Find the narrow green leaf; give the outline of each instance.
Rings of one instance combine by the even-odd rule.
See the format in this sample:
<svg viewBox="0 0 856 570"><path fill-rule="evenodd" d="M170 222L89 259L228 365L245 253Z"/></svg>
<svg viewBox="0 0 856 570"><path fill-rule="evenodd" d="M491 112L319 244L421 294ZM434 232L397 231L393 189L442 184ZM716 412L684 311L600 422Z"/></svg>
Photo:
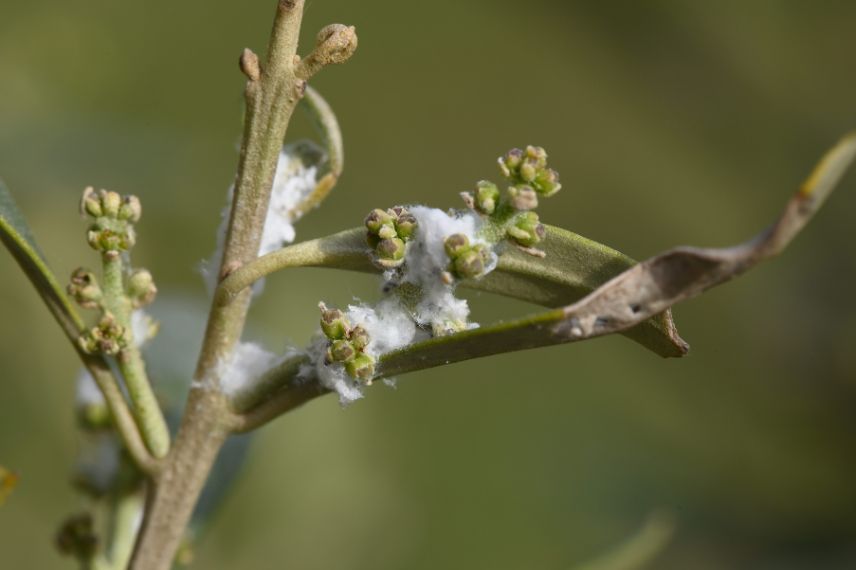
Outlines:
<svg viewBox="0 0 856 570"><path fill-rule="evenodd" d="M551 308L567 305L585 296L607 281L634 265L635 261L623 254L606 246L560 228L547 225L547 236L543 244L547 254L545 258L536 258L510 246L501 255L496 270L480 280L462 281L462 286L528 301ZM379 271L371 262L365 242L365 229L355 228L329 236L296 244L266 255L234 272L218 288L218 302L227 302L239 292L257 280L278 270L293 267L326 267L374 273ZM622 333L659 355L666 357L683 356L687 351L687 345L677 334L670 312L666 311Z"/></svg>
<svg viewBox="0 0 856 570"><path fill-rule="evenodd" d="M749 270L761 262L779 254L809 221L856 158L856 133L844 138L825 155L798 192L793 195L774 224L749 240L732 247L717 249L711 248L677 247L632 266L596 289L582 299L559 309L515 321L493 325L413 344L381 357L380 375L388 376L488 355L582 340L629 330L679 302L692 298Z"/></svg>
<svg viewBox="0 0 856 570"><path fill-rule="evenodd" d="M522 300L553 308L569 305L584 297L608 281L636 264L635 260L607 246L561 228L547 225L547 237L540 245L547 257L537 258L511 246L500 257L496 270L479 280L466 282L464 286ZM671 314L671 310L667 310L624 332L626 336L664 357L680 357L687 353L687 345L678 335Z"/></svg>
<svg viewBox="0 0 856 570"><path fill-rule="evenodd" d="M76 339L84 324L78 313L71 304L48 266L11 194L0 180L0 239L21 267L69 338Z"/></svg>

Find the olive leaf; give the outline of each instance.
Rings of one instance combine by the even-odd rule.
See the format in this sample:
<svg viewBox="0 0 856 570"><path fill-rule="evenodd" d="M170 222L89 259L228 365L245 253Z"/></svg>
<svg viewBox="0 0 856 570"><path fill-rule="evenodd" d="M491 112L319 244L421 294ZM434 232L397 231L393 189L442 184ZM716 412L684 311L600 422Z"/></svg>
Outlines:
<svg viewBox="0 0 856 570"><path fill-rule="evenodd" d="M51 312L70 339L76 339L83 326L83 321L67 297L48 266L11 194L0 180L0 239L18 263L45 302Z"/></svg>
<svg viewBox="0 0 856 570"><path fill-rule="evenodd" d="M747 242L729 248L717 249L678 247L633 266L574 304L530 317L415 343L381 357L380 375L394 375L488 355L582 340L625 331L678 303L696 296L708 289L732 279L782 251L818 210L856 156L856 132L843 139L825 155L809 177L787 204L782 214L771 226Z"/></svg>
<svg viewBox="0 0 856 570"><path fill-rule="evenodd" d="M552 308L562 306L585 296L606 281L637 263L629 257L604 245L557 227L546 226L547 235L543 243L546 257L538 259L510 246L501 254L496 269L482 279L462 281L462 286L524 300ZM286 268L301 267L323 267L377 273L378 269L372 264L366 244L364 228L354 228L329 236L296 244L263 256L230 274L218 287L217 302L226 303L243 289L262 277ZM624 334L662 356L681 356L687 352L687 344L678 336L669 311L647 320Z"/></svg>
<svg viewBox="0 0 856 570"><path fill-rule="evenodd" d="M782 251L818 210L856 156L856 133L852 133L827 152L806 181L789 201L780 217L768 228L749 241L730 248L716 249L678 247L626 269L575 303L529 317L468 330L415 343L380 356L374 378L387 377L490 355L571 342L626 331L666 311L673 305L729 280ZM255 401L233 419L233 429L240 432L254 429L282 414L330 391L317 382L295 381L296 372L308 356L300 355L287 360L267 374L264 385L267 401ZM280 257L285 249L257 261L268 273L282 267L305 265L363 270L368 261L358 255L357 229L295 246L290 255ZM225 298L252 283L251 272L243 274L238 270L223 282L221 293ZM556 302L559 297L549 298L530 296L543 303ZM512 271L518 278L528 273L518 268ZM555 283L561 283L563 276L554 276ZM546 281L529 275L543 286Z"/></svg>

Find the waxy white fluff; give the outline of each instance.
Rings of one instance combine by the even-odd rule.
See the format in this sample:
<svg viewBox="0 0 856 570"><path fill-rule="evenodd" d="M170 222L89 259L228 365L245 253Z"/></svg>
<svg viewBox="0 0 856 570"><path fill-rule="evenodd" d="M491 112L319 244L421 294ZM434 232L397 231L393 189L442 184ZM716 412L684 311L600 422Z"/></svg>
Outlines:
<svg viewBox="0 0 856 570"><path fill-rule="evenodd" d="M316 187L318 182L318 170L316 166L306 167L300 159L290 154L287 146L280 154L273 183L271 196L260 247L259 256L275 251L287 243L292 243L295 238L294 223L301 217L294 212L298 205L306 199Z"/></svg>
<svg viewBox="0 0 856 570"><path fill-rule="evenodd" d="M220 362L217 368L217 376L220 381L220 388L227 397L239 399L254 389L260 379L265 373L291 354L277 355L252 342L245 342L237 345L228 359Z"/></svg>
<svg viewBox="0 0 856 570"><path fill-rule="evenodd" d="M345 316L352 327L361 326L367 331L370 340L365 350L367 354L377 359L381 355L408 345L418 339L427 338L427 334L419 330L409 312L404 309L397 298L390 297L381 301L375 308L362 304L349 306L345 312ZM360 384L349 377L342 364L336 363L326 364L325 358L329 340L319 333L314 340L309 352L312 364L300 372L302 376L309 377L314 373L322 385L338 393L341 404L345 405L363 397L363 393Z"/></svg>
<svg viewBox="0 0 856 570"><path fill-rule="evenodd" d="M284 146L279 155L258 255L265 255L293 242L296 236L294 225L301 217L294 209L308 197L318 184L318 168L314 165L306 166L300 156L298 144L307 144L307 142ZM234 193L234 186L230 186L228 193L227 205L221 213L221 221L217 234L217 248L210 260L203 261L200 267L209 295L213 295L217 280L217 269L221 263ZM260 284L255 290L259 292Z"/></svg>
<svg viewBox="0 0 856 570"><path fill-rule="evenodd" d="M447 270L450 261L445 251L444 243L446 238L454 234L466 235L471 244L490 245L477 235L482 222L473 212L448 213L439 209L422 206L414 206L407 208L417 220L417 229L407 249L402 282L411 283L420 287L422 291L422 297L415 309L414 317L419 324L430 326L437 332L451 332L463 325L470 329L478 324L467 324L470 310L467 301L455 297L453 285L445 283L440 276ZM496 263L496 256L492 254L492 261L487 271L492 270Z"/></svg>

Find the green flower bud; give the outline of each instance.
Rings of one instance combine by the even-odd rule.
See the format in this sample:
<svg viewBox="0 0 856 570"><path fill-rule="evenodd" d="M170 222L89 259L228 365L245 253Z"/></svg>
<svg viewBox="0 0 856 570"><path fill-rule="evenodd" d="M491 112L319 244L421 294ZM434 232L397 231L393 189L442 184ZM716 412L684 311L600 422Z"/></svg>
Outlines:
<svg viewBox="0 0 856 570"><path fill-rule="evenodd" d="M102 190L100 192L101 204L103 212L103 216L113 218L117 218L122 202L122 198L117 192Z"/></svg>
<svg viewBox="0 0 856 570"><path fill-rule="evenodd" d="M544 148L532 146L531 145L526 147L522 166L527 163L531 164L535 170L541 170L547 167L547 154Z"/></svg>
<svg viewBox="0 0 856 570"><path fill-rule="evenodd" d="M127 287L128 294L131 298L136 309L150 303L154 300L157 290L150 272L145 269L135 269L128 278Z"/></svg>
<svg viewBox="0 0 856 570"><path fill-rule="evenodd" d="M381 226L377 234L378 237L382 239L393 239L398 237L396 230L394 225L390 224Z"/></svg>
<svg viewBox="0 0 856 570"><path fill-rule="evenodd" d="M485 273L487 256L487 251L482 244L478 244L470 249L455 257L453 264L454 270L458 277L463 278L473 278L481 276Z"/></svg>
<svg viewBox="0 0 856 570"><path fill-rule="evenodd" d="M503 156L498 159L499 166L503 176L510 179L516 176L523 159L523 151L517 147L509 151Z"/></svg>
<svg viewBox="0 0 856 570"><path fill-rule="evenodd" d="M537 195L534 189L529 186L522 185L509 187L507 191L509 202L514 209L519 210L530 210L535 209L538 205Z"/></svg>
<svg viewBox="0 0 856 570"><path fill-rule="evenodd" d="M518 176L523 182L530 183L534 180L538 172L534 164L531 162L524 160L520 167L518 171Z"/></svg>
<svg viewBox="0 0 856 570"><path fill-rule="evenodd" d="M391 268L400 266L403 262L406 249L404 241L398 238L381 239L376 248L376 251L379 257L378 263L385 268Z"/></svg>
<svg viewBox="0 0 856 570"><path fill-rule="evenodd" d="M90 562L95 556L98 549L98 539L95 533L93 517L90 513L82 513L70 517L63 522L56 536L56 546L62 554L75 557L82 562Z"/></svg>
<svg viewBox="0 0 856 570"><path fill-rule="evenodd" d="M92 186L85 188L83 193L80 206L81 212L89 215L93 217L101 217L103 214L100 198Z"/></svg>
<svg viewBox="0 0 856 570"><path fill-rule="evenodd" d="M72 274L67 290L68 294L83 308L91 309L96 308L103 295L102 291L98 285L95 275L89 270L82 268L78 268Z"/></svg>
<svg viewBox="0 0 856 570"><path fill-rule="evenodd" d="M554 170L545 168L540 171L532 183L532 185L537 193L544 197L550 197L561 189L558 173Z"/></svg>
<svg viewBox="0 0 856 570"><path fill-rule="evenodd" d="M321 317L320 324L322 331L327 338L332 340L341 339L345 337L349 327L346 319L342 311L335 309L328 309L323 302L318 305L321 311Z"/></svg>
<svg viewBox="0 0 856 570"><path fill-rule="evenodd" d="M358 379L370 384L375 371L375 363L374 358L364 353L359 353L355 358L345 363L345 368L348 374L353 378Z"/></svg>
<svg viewBox="0 0 856 570"><path fill-rule="evenodd" d="M407 240L412 236L416 229L417 225L417 220L410 212L403 208L400 207L392 209L397 213L394 223L397 236L403 240Z"/></svg>
<svg viewBox="0 0 856 570"><path fill-rule="evenodd" d="M364 350L370 341L370 338L366 329L359 325L357 325L351 330L349 338L352 345L355 350L360 351Z"/></svg>
<svg viewBox="0 0 856 570"><path fill-rule="evenodd" d="M131 195L124 197L117 216L119 220L127 221L132 224L137 223L141 216L141 202L136 196Z"/></svg>
<svg viewBox="0 0 856 570"><path fill-rule="evenodd" d="M447 237L444 242L445 253L452 259L454 259L460 255L465 251L469 249L470 243L468 237L464 234L453 234Z"/></svg>
<svg viewBox="0 0 856 570"><path fill-rule="evenodd" d="M539 221L538 215L533 212L526 212L518 218L512 226L507 229L507 235L521 245L527 247L532 247L538 244L546 235L546 229Z"/></svg>
<svg viewBox="0 0 856 570"><path fill-rule="evenodd" d="M381 209L377 208L369 213L365 220L365 225L369 232L373 234L378 235L381 230L384 226L393 227L393 217L387 212Z"/></svg>
<svg viewBox="0 0 856 570"><path fill-rule="evenodd" d="M499 190L496 185L491 182L482 180L478 182L475 194L475 204L478 210L485 214L490 215L495 211L500 194Z"/></svg>
<svg viewBox="0 0 856 570"><path fill-rule="evenodd" d="M333 341L328 351L328 359L332 362L347 362L353 359L357 354L357 352L349 340L340 339Z"/></svg>

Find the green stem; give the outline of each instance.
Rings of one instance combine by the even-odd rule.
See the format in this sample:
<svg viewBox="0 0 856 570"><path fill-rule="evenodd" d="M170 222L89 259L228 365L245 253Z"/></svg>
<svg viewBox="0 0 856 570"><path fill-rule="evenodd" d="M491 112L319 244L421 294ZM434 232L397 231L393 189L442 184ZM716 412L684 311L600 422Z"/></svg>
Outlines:
<svg viewBox="0 0 856 570"><path fill-rule="evenodd" d="M122 570L126 568L131 557L140 519L144 505L144 500L140 493L133 492L123 495L117 498L114 508L113 534L111 542L109 555L110 567L114 570Z"/></svg>
<svg viewBox="0 0 856 570"><path fill-rule="evenodd" d="M123 280L124 270L122 258L118 255L104 254L103 259L103 289L104 293L103 308L113 314L119 326L125 327L127 342L127 347L121 350L117 356L117 361L130 397L133 411L138 427L147 446L155 458L163 458L169 450L169 432L162 412L153 392L145 370L145 365L140 352L134 341L131 323L131 303L125 294Z"/></svg>

